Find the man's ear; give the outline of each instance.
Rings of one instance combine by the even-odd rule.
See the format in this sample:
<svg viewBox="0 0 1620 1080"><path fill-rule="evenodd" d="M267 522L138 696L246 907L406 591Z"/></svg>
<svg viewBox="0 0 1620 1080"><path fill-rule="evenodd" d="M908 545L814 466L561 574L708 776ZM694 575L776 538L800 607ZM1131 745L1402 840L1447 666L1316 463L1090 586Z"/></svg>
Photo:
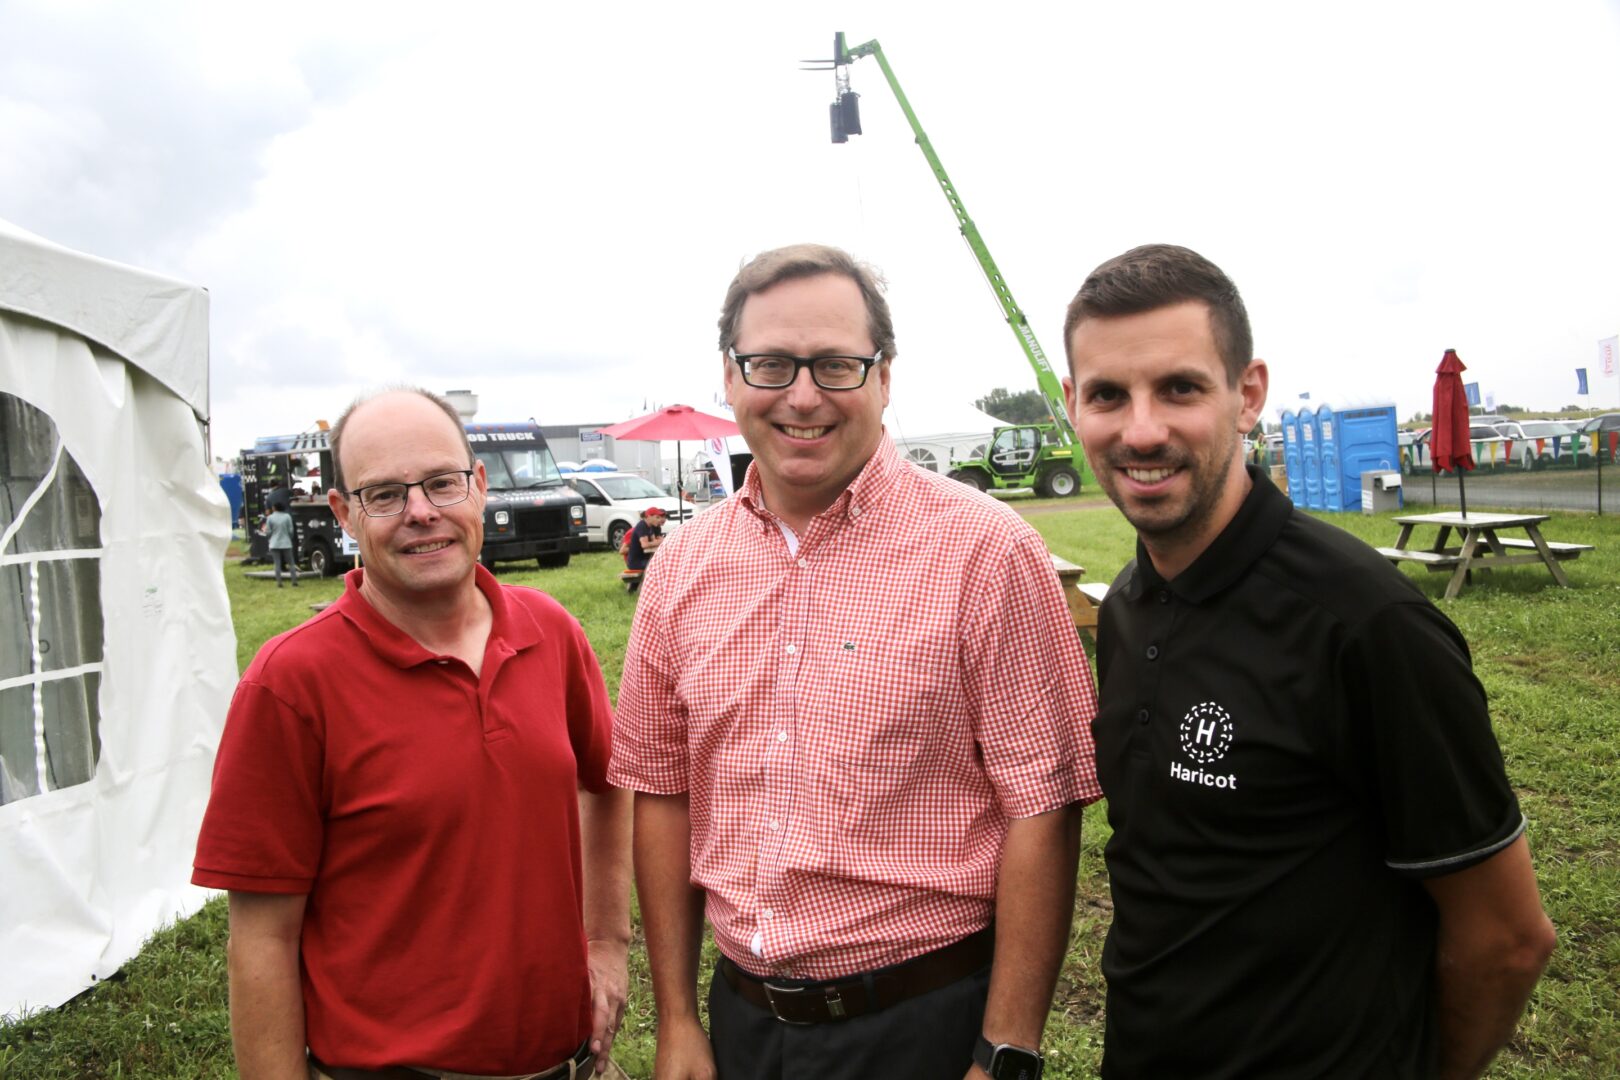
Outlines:
<svg viewBox="0 0 1620 1080"><path fill-rule="evenodd" d="M1241 375L1237 386L1243 403L1238 423L1238 430L1245 435L1253 429L1265 407L1269 386L1269 371L1264 360L1257 358L1250 362Z"/></svg>
<svg viewBox="0 0 1620 1080"><path fill-rule="evenodd" d="M358 540L357 528L351 526L350 518L351 514L351 508L348 500L336 488L329 488L326 493L329 506L342 529L352 538Z"/></svg>

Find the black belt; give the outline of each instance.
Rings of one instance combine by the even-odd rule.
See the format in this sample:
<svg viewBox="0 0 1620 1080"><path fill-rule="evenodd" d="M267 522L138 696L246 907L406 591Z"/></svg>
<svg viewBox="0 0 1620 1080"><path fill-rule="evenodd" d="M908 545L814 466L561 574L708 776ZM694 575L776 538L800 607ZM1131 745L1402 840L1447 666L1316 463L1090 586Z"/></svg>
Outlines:
<svg viewBox="0 0 1620 1080"><path fill-rule="evenodd" d="M906 1000L947 986L986 968L993 958L994 929L989 927L946 947L885 969L841 979L821 982L780 982L752 975L722 955L717 966L718 973L739 996L787 1023L806 1024L841 1021L887 1008Z"/></svg>
<svg viewBox="0 0 1620 1080"><path fill-rule="evenodd" d="M358 1069L325 1064L311 1052L308 1056L311 1065L334 1080L438 1080L436 1074L404 1066L391 1066L380 1069ZM590 1045L590 1039L586 1039L571 1058L540 1072L531 1075L538 1078L568 1075L568 1068L571 1063L580 1076L590 1076L594 1058Z"/></svg>

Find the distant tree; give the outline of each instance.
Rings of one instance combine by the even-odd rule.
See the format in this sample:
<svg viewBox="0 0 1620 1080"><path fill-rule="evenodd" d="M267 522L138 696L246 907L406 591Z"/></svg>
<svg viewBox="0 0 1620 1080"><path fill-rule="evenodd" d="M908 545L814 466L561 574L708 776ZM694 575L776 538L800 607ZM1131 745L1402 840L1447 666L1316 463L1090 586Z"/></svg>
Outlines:
<svg viewBox="0 0 1620 1080"><path fill-rule="evenodd" d="M1421 411L1414 414L1408 422L1413 424L1428 423L1432 421L1432 417L1430 413Z"/></svg>
<svg viewBox="0 0 1620 1080"><path fill-rule="evenodd" d="M1011 394L1006 388L995 388L985 396L975 401L976 407L1003 422L1009 424L1038 423L1049 419L1050 415L1043 396L1034 389Z"/></svg>

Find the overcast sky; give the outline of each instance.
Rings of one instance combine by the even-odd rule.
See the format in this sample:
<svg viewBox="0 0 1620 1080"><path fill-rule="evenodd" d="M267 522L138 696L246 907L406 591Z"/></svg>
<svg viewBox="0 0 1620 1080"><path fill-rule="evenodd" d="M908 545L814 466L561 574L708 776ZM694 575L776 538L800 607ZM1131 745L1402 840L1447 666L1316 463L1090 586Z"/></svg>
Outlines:
<svg viewBox="0 0 1620 1080"><path fill-rule="evenodd" d="M866 134L834 147L826 131L834 76L799 72L800 59L829 56L833 31L878 40L1046 351L1061 364L1063 308L1093 265L1139 242L1186 243L1218 262L1243 290L1272 379L1271 413L1309 391L1314 402L1395 399L1403 418L1427 406L1435 365L1450 346L1497 402L1548 410L1577 402L1575 368L1592 368L1592 407L1620 408L1620 382L1596 377L1596 341L1620 332L1620 4L1595 0L1525 3L1000 3L963 9L944 4L276 4L0 0L0 217L59 243L199 283L211 291L214 452L227 456L259 435L304 430L368 386L401 380L480 393L483 418L579 424L619 421L659 402L712 406L721 377L713 327L725 286L744 258L801 239L843 245L887 275L900 345L893 390L900 424L923 427L929 409L1035 383L874 61L853 65Z"/></svg>

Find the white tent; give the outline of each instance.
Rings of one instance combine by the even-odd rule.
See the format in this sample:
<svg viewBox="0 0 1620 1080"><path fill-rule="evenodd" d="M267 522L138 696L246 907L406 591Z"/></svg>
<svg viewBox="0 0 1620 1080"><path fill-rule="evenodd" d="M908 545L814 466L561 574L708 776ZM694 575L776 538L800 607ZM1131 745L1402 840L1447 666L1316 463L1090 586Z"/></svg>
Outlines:
<svg viewBox="0 0 1620 1080"><path fill-rule="evenodd" d="M227 502L207 463L202 426L208 415L208 299L202 289L71 251L0 222L0 874L0 1014L57 1005L121 967L155 928L198 907L207 893L186 883L219 733L236 677L234 636L221 569L230 526Z"/></svg>
<svg viewBox="0 0 1620 1080"><path fill-rule="evenodd" d="M884 416L885 426L902 455L923 467L943 474L949 471L952 458L960 460L976 456L988 441L993 429L1005 425L997 419L969 404L931 403L914 399L902 400L896 394Z"/></svg>

